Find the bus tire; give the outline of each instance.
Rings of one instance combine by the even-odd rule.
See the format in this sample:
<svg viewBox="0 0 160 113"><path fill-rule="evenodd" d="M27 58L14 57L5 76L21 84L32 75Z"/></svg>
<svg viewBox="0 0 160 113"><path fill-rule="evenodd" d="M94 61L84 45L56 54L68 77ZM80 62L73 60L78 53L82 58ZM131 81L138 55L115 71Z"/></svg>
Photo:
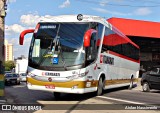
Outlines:
<svg viewBox="0 0 160 113"><path fill-rule="evenodd" d="M55 99L59 99L61 95L62 94L58 92L54 92L53 94Z"/></svg>
<svg viewBox="0 0 160 113"><path fill-rule="evenodd" d="M128 88L130 91L133 87L133 77L131 77L130 84Z"/></svg>
<svg viewBox="0 0 160 113"><path fill-rule="evenodd" d="M102 78L101 76L98 82L98 85L96 95L99 96L103 94L104 80L103 82Z"/></svg>

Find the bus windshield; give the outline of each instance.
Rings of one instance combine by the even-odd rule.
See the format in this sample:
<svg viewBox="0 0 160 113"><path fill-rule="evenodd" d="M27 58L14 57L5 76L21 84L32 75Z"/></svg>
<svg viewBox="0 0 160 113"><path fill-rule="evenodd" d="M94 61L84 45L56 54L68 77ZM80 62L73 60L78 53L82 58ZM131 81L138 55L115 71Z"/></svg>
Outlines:
<svg viewBox="0 0 160 113"><path fill-rule="evenodd" d="M33 35L29 52L29 66L32 67L37 67L38 69L57 70L65 70L69 69L69 67L79 66L83 66L83 65L85 61L85 53L83 45L83 39L85 31L89 28L89 23L40 23L39 26L39 28L35 34Z"/></svg>

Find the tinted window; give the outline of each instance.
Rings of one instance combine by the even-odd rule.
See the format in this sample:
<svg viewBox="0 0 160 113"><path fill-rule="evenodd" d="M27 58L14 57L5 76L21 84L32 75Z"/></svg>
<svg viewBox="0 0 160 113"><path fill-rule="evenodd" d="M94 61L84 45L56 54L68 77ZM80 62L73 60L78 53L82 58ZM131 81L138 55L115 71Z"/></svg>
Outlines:
<svg viewBox="0 0 160 113"><path fill-rule="evenodd" d="M153 68L150 72L150 74L160 75L160 68Z"/></svg>
<svg viewBox="0 0 160 113"><path fill-rule="evenodd" d="M22 76L26 76L26 74L24 73L22 74L20 75Z"/></svg>
<svg viewBox="0 0 160 113"><path fill-rule="evenodd" d="M13 74L13 77L18 77L18 74Z"/></svg>
<svg viewBox="0 0 160 113"><path fill-rule="evenodd" d="M130 43L128 42L126 38L121 36L117 34L113 31L110 29L106 27L105 32L105 34L102 47L102 52L108 50L110 50L117 53L128 57L136 60L139 60L139 49L134 46Z"/></svg>
<svg viewBox="0 0 160 113"><path fill-rule="evenodd" d="M12 77L12 74L7 74L4 76L8 77Z"/></svg>
<svg viewBox="0 0 160 113"><path fill-rule="evenodd" d="M98 24L98 30L97 28L98 34L97 47L98 48L99 48L102 36L103 28L104 26L102 24Z"/></svg>

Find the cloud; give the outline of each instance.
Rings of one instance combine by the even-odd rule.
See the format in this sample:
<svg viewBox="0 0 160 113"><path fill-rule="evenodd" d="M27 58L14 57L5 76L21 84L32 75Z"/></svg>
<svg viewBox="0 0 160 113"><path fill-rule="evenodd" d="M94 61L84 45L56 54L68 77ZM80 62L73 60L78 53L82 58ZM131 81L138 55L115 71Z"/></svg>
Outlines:
<svg viewBox="0 0 160 113"><path fill-rule="evenodd" d="M18 45L18 40L20 39L16 38L8 38L10 39L6 38L6 40L7 40L9 44Z"/></svg>
<svg viewBox="0 0 160 113"><path fill-rule="evenodd" d="M6 30L5 35L9 36L13 35L18 34L24 30L30 28L35 28L36 24L40 21L45 19L46 18L51 18L54 16L48 15L42 16L31 14L26 14L28 15L23 15L20 17L20 21L21 25L20 24L6 25L5 26L5 32Z"/></svg>
<svg viewBox="0 0 160 113"><path fill-rule="evenodd" d="M23 56L28 57L29 47L31 40L31 38L25 38L24 41L24 45L19 45L19 38L7 38L5 39L9 41L7 42L13 45L13 53L15 58L20 57L21 55L25 55Z"/></svg>
<svg viewBox="0 0 160 113"><path fill-rule="evenodd" d="M40 19L40 16L38 15L29 14L25 15L22 15L20 18L21 25L22 24L28 26L35 26Z"/></svg>
<svg viewBox="0 0 160 113"><path fill-rule="evenodd" d="M9 26L7 24L5 27L5 32L6 30L5 34L8 35L18 34L24 30L26 28L18 24L14 24Z"/></svg>
<svg viewBox="0 0 160 113"><path fill-rule="evenodd" d="M50 15L41 16L37 14L29 14L25 15L22 15L20 18L20 24L6 25L5 26L5 36L9 43L13 44L14 54L15 58L20 57L18 56L25 55L27 58L28 56L29 47L31 39L31 38L28 37L32 37L32 34L28 34L26 35L24 40L24 44L23 46L19 45L19 36L22 31L29 28L35 28L36 24L41 20L45 19L46 18L50 18L54 17Z"/></svg>
<svg viewBox="0 0 160 113"><path fill-rule="evenodd" d="M36 24L42 20L44 20L46 18L50 18L54 17L50 15L41 16L33 14L29 14L25 15L22 15L20 18L20 23L25 26L29 27L33 27L32 28L36 26Z"/></svg>
<svg viewBox="0 0 160 113"><path fill-rule="evenodd" d="M139 8L137 9L133 12L136 16L137 15L143 16L151 14L153 12L148 8Z"/></svg>
<svg viewBox="0 0 160 113"><path fill-rule="evenodd" d="M100 8L91 8L94 10L101 13L108 13L108 10Z"/></svg>
<svg viewBox="0 0 160 113"><path fill-rule="evenodd" d="M12 25L5 25L5 39L8 40L9 43L13 45L13 54L15 58L16 56L16 58L22 55L25 55L26 57L28 56L29 44L29 39L27 38L24 39L24 43L25 42L23 46L20 46L19 43L19 36L21 32L26 28L18 24L14 24Z"/></svg>
<svg viewBox="0 0 160 113"><path fill-rule="evenodd" d="M70 6L70 2L71 1L67 0L64 2L60 5L59 4L59 8L65 8Z"/></svg>
<svg viewBox="0 0 160 113"><path fill-rule="evenodd" d="M22 55L26 55L24 56L28 57L28 54L30 42L31 38L28 37L32 37L32 34L28 34L26 35L24 40L24 44L23 46L19 45L19 36L22 31L29 28L35 28L36 24L41 20L45 19L46 18L50 18L54 17L50 15L41 16L37 14L29 14L25 15L22 15L20 18L20 24L6 25L5 26L5 36L9 43L13 44L14 54L14 55L16 58Z"/></svg>
<svg viewBox="0 0 160 113"><path fill-rule="evenodd" d="M101 0L99 3L100 6L106 6L108 2L108 0Z"/></svg>
<svg viewBox="0 0 160 113"><path fill-rule="evenodd" d="M114 11L110 11L102 8L91 8L94 10L101 13L106 13L114 15L127 16L132 14L130 13L123 13Z"/></svg>
<svg viewBox="0 0 160 113"><path fill-rule="evenodd" d="M105 6L108 5L106 4L110 2L117 3L121 3L125 1L123 0L101 0L99 3L100 6Z"/></svg>

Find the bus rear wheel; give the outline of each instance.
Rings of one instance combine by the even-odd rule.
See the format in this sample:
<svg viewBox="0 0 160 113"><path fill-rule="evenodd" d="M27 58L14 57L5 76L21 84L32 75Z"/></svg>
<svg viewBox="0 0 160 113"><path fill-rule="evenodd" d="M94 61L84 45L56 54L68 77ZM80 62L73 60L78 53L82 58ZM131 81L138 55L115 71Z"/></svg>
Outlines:
<svg viewBox="0 0 160 113"><path fill-rule="evenodd" d="M133 87L133 76L130 81L130 84L128 88L129 89L131 90Z"/></svg>
<svg viewBox="0 0 160 113"><path fill-rule="evenodd" d="M99 96L103 94L103 89L104 91L103 87L104 89L104 82L101 76L98 83L98 85L96 95Z"/></svg>

